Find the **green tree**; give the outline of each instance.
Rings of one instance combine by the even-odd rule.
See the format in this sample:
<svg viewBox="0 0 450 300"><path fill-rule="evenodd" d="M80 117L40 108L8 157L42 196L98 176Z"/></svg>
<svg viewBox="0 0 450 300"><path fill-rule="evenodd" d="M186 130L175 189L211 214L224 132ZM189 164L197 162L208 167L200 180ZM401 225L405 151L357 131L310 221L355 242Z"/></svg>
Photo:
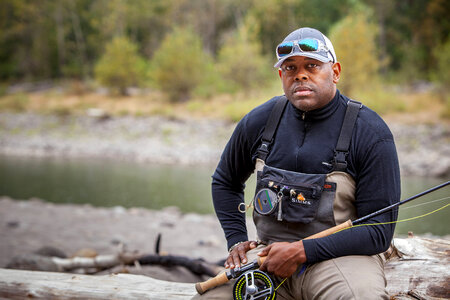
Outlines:
<svg viewBox="0 0 450 300"><path fill-rule="evenodd" d="M450 30L450 20L448 17L450 13L450 6L446 0L425 0L403 1L377 0L365 0L363 1L375 10L380 33L380 40L379 45L381 49L387 56L389 60L389 69L397 74L397 78L402 82L411 83L418 80L426 80L430 79L430 75L437 66L437 60L433 55L431 50L444 42Z"/></svg>
<svg viewBox="0 0 450 300"><path fill-rule="evenodd" d="M447 92L450 91L450 34L446 42L439 46L435 47L433 54L437 62L437 67L435 71L433 76L434 80L438 82Z"/></svg>
<svg viewBox="0 0 450 300"><path fill-rule="evenodd" d="M301 22L299 22L299 18L294 13L297 6L304 3L304 0L263 0L259 1L254 1L254 4L252 8L248 13L258 25L257 29L258 31L258 37L262 44L264 54L274 55L276 45L281 42L284 37L290 32L302 26Z"/></svg>
<svg viewBox="0 0 450 300"><path fill-rule="evenodd" d="M152 69L152 77L156 85L164 92L168 95L171 101L184 101L189 99L196 87L204 81L210 61L210 57L203 51L201 40L195 33L188 29L175 28L172 33L167 35L154 55L151 63Z"/></svg>
<svg viewBox="0 0 450 300"><path fill-rule="evenodd" d="M33 79L33 77L48 78L52 76L56 62L55 58L55 42L54 25L51 19L46 14L53 5L50 1L46 0L39 2L41 3L33 2L6 0L0 2L0 59L1 61L0 78L12 78L10 77Z"/></svg>
<svg viewBox="0 0 450 300"><path fill-rule="evenodd" d="M447 118L450 118L450 74L449 70L450 68L450 35L446 41L443 45L439 46L434 49L433 54L437 62L437 67L431 77L438 83L440 97L444 102L445 105L441 115Z"/></svg>
<svg viewBox="0 0 450 300"><path fill-rule="evenodd" d="M102 84L123 95L127 95L126 91L127 87L134 85L138 86L144 82L146 71L146 64L144 59L137 53L137 46L125 37L124 36L114 38L106 47L106 51L95 67L95 75L97 80Z"/></svg>
<svg viewBox="0 0 450 300"><path fill-rule="evenodd" d="M355 13L346 17L332 28L329 36L333 44L338 61L342 64L342 69L340 81L338 85L339 89L351 96L356 91L360 91L371 87L371 85L376 85L379 78L378 71L382 62L378 59L375 42L376 38L377 27L369 21L366 13Z"/></svg>
<svg viewBox="0 0 450 300"><path fill-rule="evenodd" d="M219 51L217 68L224 79L231 83L233 89L246 89L254 87L262 87L267 81L270 74L271 64L268 58L262 55L262 48L260 43L256 37L258 23L254 20L252 16L248 16L245 21L238 29L235 33L225 40L224 46Z"/></svg>

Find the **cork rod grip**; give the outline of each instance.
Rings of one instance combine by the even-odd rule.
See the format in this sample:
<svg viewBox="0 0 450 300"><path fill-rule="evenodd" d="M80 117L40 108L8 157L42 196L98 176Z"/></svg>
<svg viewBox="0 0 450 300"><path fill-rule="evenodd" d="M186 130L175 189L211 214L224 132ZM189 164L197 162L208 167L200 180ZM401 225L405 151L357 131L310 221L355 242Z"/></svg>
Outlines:
<svg viewBox="0 0 450 300"><path fill-rule="evenodd" d="M351 227L352 226L352 222L351 220L347 220L347 221L343 223L325 230L310 236L309 236L304 239L314 239L323 237L328 236L340 230Z"/></svg>
<svg viewBox="0 0 450 300"><path fill-rule="evenodd" d="M229 281L228 277L226 273L227 272L223 272L214 277L207 280L208 281L196 283L195 287L198 293L201 295L210 289L220 285L222 285Z"/></svg>

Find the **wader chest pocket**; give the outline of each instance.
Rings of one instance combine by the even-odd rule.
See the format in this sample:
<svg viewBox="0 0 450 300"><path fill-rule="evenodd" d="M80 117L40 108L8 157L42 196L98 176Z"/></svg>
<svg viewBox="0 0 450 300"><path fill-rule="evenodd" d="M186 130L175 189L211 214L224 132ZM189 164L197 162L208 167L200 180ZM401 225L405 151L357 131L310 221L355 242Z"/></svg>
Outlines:
<svg viewBox="0 0 450 300"><path fill-rule="evenodd" d="M262 171L258 175L256 192L253 204L257 213L267 216L275 217L278 221L282 221L307 224L313 221L316 215L319 205L325 180L325 175L321 174L306 174L274 168L266 165Z"/></svg>

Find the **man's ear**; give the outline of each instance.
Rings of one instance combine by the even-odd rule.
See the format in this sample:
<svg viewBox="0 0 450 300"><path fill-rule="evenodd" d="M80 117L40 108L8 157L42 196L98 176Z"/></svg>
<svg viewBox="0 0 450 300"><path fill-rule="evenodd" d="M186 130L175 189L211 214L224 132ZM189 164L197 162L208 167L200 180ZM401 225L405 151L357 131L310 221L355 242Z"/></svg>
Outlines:
<svg viewBox="0 0 450 300"><path fill-rule="evenodd" d="M337 62L332 65L333 75L333 83L337 84L339 82L341 70L341 66L339 62Z"/></svg>
<svg viewBox="0 0 450 300"><path fill-rule="evenodd" d="M282 76L282 71L280 67L278 70L279 77L281 78Z"/></svg>

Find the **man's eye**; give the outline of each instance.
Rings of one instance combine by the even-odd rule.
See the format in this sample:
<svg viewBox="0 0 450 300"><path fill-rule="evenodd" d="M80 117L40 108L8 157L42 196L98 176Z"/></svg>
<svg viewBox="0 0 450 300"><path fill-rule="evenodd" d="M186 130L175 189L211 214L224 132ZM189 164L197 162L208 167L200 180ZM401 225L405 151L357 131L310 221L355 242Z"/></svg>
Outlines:
<svg viewBox="0 0 450 300"><path fill-rule="evenodd" d="M289 65L285 67L286 72L287 71L291 71L295 70L295 66Z"/></svg>
<svg viewBox="0 0 450 300"><path fill-rule="evenodd" d="M311 63L312 64L308 64L308 68L315 68L319 65L315 64Z"/></svg>

